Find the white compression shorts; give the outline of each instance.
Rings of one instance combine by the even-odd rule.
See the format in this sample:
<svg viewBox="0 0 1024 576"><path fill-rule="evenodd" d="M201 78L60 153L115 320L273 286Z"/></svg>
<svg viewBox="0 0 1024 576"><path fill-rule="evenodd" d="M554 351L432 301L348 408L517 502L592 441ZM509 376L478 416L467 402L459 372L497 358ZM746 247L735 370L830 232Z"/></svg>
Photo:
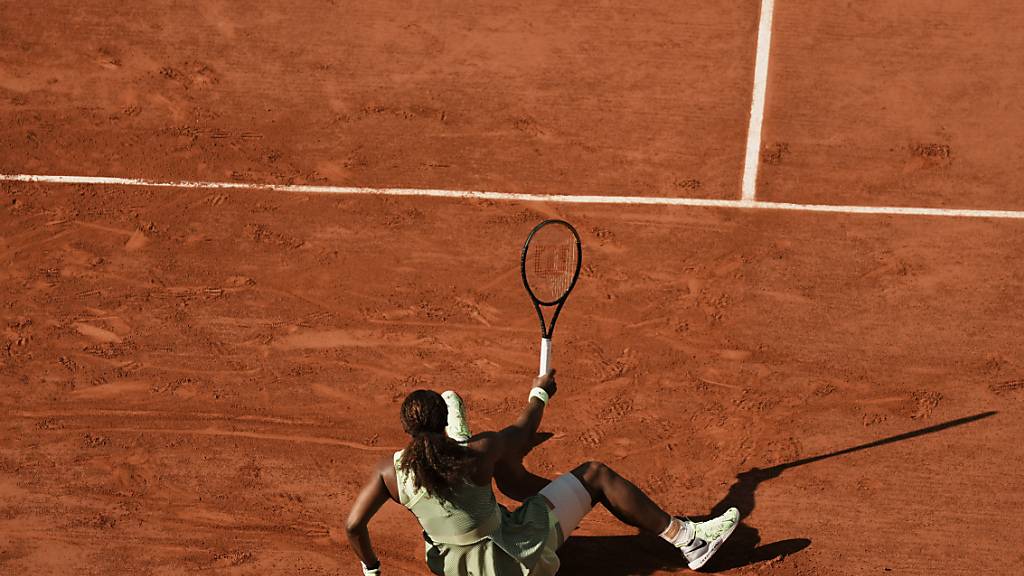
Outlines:
<svg viewBox="0 0 1024 576"><path fill-rule="evenodd" d="M575 475L571 473L565 473L551 482L538 493L543 496L552 504L554 513L559 523L561 529L563 542L568 539L570 535L578 526L584 516L592 509L593 505L590 494Z"/></svg>

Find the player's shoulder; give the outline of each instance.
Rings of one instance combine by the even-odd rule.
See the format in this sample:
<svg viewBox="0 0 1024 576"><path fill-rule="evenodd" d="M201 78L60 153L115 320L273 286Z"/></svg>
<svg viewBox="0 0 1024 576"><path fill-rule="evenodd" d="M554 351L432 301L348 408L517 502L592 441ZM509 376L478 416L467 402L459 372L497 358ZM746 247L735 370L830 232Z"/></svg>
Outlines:
<svg viewBox="0 0 1024 576"><path fill-rule="evenodd" d="M491 431L475 434L467 443L467 447L470 451L482 454L486 454L499 450L503 439L499 433Z"/></svg>
<svg viewBox="0 0 1024 576"><path fill-rule="evenodd" d="M374 469L382 475L386 475L388 474L393 475L395 472L395 453L387 453L389 454L379 457Z"/></svg>

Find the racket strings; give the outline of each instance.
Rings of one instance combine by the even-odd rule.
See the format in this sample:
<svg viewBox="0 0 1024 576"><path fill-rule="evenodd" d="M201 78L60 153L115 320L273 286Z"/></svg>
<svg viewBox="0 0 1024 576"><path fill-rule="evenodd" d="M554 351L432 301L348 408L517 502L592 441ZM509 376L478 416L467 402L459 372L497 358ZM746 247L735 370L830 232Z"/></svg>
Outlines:
<svg viewBox="0 0 1024 576"><path fill-rule="evenodd" d="M554 299L565 292L571 282L574 269L569 245L550 246L538 247L534 260L534 273L544 288L545 299L549 300Z"/></svg>
<svg viewBox="0 0 1024 576"><path fill-rule="evenodd" d="M538 232L529 245L527 253L527 274L530 287L538 299L551 302L562 298L570 289L575 275L579 257L579 251L574 237L568 230L553 226L548 226Z"/></svg>

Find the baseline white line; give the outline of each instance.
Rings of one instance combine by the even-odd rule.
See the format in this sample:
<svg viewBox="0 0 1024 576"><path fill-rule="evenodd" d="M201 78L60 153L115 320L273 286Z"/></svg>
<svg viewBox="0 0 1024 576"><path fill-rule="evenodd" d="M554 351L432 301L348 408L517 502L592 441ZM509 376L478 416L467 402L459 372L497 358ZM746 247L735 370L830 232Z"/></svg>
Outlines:
<svg viewBox="0 0 1024 576"><path fill-rule="evenodd" d="M963 209L952 209L917 207L867 206L839 205L821 205L755 201L749 202L740 201L738 206L758 209L855 214L924 216L941 217L1020 219L1024 219L1024 211L1002 210Z"/></svg>
<svg viewBox="0 0 1024 576"><path fill-rule="evenodd" d="M771 41L774 0L762 0L761 5L754 78L754 82L742 185L742 201L753 202L755 198L761 146L763 122L768 75L769 56Z"/></svg>
<svg viewBox="0 0 1024 576"><path fill-rule="evenodd" d="M165 181L112 177L37 175L0 175L0 181L10 181L67 184L110 185L167 188L262 190L292 193L398 196L407 196L578 204L610 204L683 206L859 214L979 218L1024 219L1024 211L1004 210L955 209L914 207L831 205L802 204L758 201L636 196L589 196L507 193L487 191L466 191L434 189L349 187L337 186L188 181Z"/></svg>

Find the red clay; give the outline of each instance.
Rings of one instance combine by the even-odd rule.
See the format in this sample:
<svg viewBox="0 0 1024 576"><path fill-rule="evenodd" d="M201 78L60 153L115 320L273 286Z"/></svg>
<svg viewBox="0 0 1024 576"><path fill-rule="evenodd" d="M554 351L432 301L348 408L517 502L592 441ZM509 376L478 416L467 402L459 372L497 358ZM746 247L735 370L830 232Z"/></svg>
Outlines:
<svg viewBox="0 0 1024 576"><path fill-rule="evenodd" d="M838 4L811 0L777 2L760 189L762 199L813 203L924 206L1021 210L1024 206L1022 166L1024 156L1024 76L1017 55L1024 51L1024 13L1017 2L870 0Z"/></svg>
<svg viewBox="0 0 1024 576"><path fill-rule="evenodd" d="M584 272L558 324L554 357L561 386L542 428L554 435L530 455L529 466L551 476L589 458L605 460L673 512L700 516L724 504L741 506L746 521L709 569L776 576L843 574L1014 574L1024 571L1024 529L1012 513L1024 507L1020 476L1024 407L1022 226L1019 222L627 207L603 207L4 183L0 198L0 574L355 574L359 566L337 531L372 462L405 442L396 412L404 394L420 386L461 391L474 429L501 427L522 407L536 363L537 320L518 280L518 251L529 228L547 216L565 217L584 235ZM755 3L691 3L680 11L599 7L582 13L511 4L489 14L464 5L369 8L305 4L239 9L207 2L202 14L158 4L89 5L22 3L0 21L0 170L14 172L483 188L511 191L735 197L739 182L757 15ZM563 575L667 574L686 570L672 551L596 512L563 550ZM388 575L424 575L419 532L409 513L389 504L370 528ZM770 200L797 199L792 177L871 180L883 162L860 174L838 160L794 166L784 159L761 173ZM787 115L772 95L766 144L783 141L771 122ZM781 2L777 38L799 21ZM770 94L784 94L788 73L773 76Z"/></svg>
<svg viewBox="0 0 1024 576"><path fill-rule="evenodd" d="M259 7L227 2L203 2L201 8L163 1L127 6L120 2L32 2L8 11L0 25L4 48L0 57L0 170L36 173L82 173L108 175L390 186L419 186L531 192L729 197L738 189L749 105L758 9L741 0L711 3L689 0L669 7L655 1L646 7L610 5L578 10L573 3L464 4L410 7L407 2L261 2Z"/></svg>

